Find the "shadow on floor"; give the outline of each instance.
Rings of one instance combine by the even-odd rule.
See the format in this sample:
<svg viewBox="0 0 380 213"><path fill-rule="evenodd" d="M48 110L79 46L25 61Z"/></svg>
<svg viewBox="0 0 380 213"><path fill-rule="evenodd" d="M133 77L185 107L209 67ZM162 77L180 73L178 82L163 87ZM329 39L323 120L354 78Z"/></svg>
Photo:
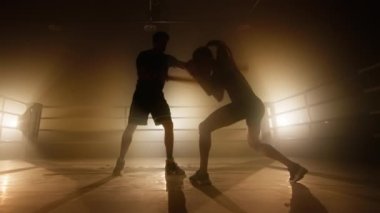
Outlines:
<svg viewBox="0 0 380 213"><path fill-rule="evenodd" d="M326 208L310 191L307 187L302 184L298 183L293 183L291 184L292 190L292 197L290 203L290 209L289 213L302 213L306 212L311 213L326 213L328 212Z"/></svg>
<svg viewBox="0 0 380 213"><path fill-rule="evenodd" d="M370 178L370 176L361 178L354 178L337 175L318 172L309 171L306 175L305 177L310 175L313 176L339 181L346 182L352 184L358 184L367 185L371 184L375 186L379 186L379 181L374 179L375 178ZM287 169L282 167L276 166L271 166L270 164L269 168L287 171Z"/></svg>
<svg viewBox="0 0 380 213"><path fill-rule="evenodd" d="M186 213L188 212L186 206L186 199L183 190L183 181L185 177L186 176L175 176L177 175L170 176L166 175L165 177L166 181L166 190L168 194L168 212L171 213Z"/></svg>
<svg viewBox="0 0 380 213"><path fill-rule="evenodd" d="M51 203L50 203L43 207L35 211L35 213L42 213L49 212L70 201L82 196L83 195L87 193L96 189L105 184L114 178L113 176L109 176L104 178L103 178L95 182L80 188L68 194L64 197Z"/></svg>
<svg viewBox="0 0 380 213"><path fill-rule="evenodd" d="M24 171L34 169L39 167L36 166L32 166L34 167L28 167L16 169L10 170L0 171L0 175L8 174L13 173Z"/></svg>
<svg viewBox="0 0 380 213"><path fill-rule="evenodd" d="M72 168L68 167L70 168L58 168L50 169L50 172L43 174L46 176L59 176L61 175L66 176L70 176L70 177L78 175L106 175L111 173L107 170L103 168Z"/></svg>
<svg viewBox="0 0 380 213"><path fill-rule="evenodd" d="M201 186L193 184L192 185L199 190L212 199L216 202L221 206L234 213L247 213L246 211L242 209L228 197L224 195L221 191L214 186L212 185Z"/></svg>
<svg viewBox="0 0 380 213"><path fill-rule="evenodd" d="M266 158L258 157L260 158L239 163L224 163L222 167L218 167L209 169L210 172L211 170L214 174L218 173L233 172L244 170L248 172L245 173L239 173L240 175L234 177L234 183L224 185L223 190L227 190L237 184L244 180L248 177L273 163L273 160ZM248 213L239 206L232 200L230 198L223 194L222 190L219 189L212 185L207 186L203 186L195 185L189 181L195 188L199 190L212 199L221 206L231 212L236 213Z"/></svg>

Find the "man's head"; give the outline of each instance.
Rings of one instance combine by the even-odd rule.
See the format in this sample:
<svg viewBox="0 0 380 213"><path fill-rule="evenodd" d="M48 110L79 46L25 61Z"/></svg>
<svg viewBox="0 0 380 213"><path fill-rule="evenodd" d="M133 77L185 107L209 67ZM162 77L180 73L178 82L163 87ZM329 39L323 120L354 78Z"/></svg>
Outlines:
<svg viewBox="0 0 380 213"><path fill-rule="evenodd" d="M159 31L154 34L152 38L153 44L153 48L159 51L164 52L166 50L166 46L168 42L170 37L169 36L166 32Z"/></svg>

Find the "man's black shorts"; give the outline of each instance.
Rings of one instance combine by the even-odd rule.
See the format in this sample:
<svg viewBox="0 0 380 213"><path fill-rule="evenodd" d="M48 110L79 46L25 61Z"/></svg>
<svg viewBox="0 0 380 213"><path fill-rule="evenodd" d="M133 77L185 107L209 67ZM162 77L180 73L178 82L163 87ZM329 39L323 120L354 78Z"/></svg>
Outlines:
<svg viewBox="0 0 380 213"><path fill-rule="evenodd" d="M132 124L141 125L146 125L148 118L149 114L151 114L154 121L156 125L162 124L163 121L171 121L171 114L169 106L166 101L162 92L155 92L153 93L149 92L135 91L132 102L130 110L128 122Z"/></svg>

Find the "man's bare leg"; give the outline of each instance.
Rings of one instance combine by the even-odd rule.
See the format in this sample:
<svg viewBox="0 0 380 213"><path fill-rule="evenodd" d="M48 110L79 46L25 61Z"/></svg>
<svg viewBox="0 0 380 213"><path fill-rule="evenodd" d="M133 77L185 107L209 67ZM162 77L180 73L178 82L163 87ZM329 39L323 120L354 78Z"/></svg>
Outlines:
<svg viewBox="0 0 380 213"><path fill-rule="evenodd" d="M164 128L165 133L164 137L164 141L166 150L166 154L167 160L172 160L173 158L174 137L174 132L173 125L172 121L163 121L162 124Z"/></svg>
<svg viewBox="0 0 380 213"><path fill-rule="evenodd" d="M133 135L137 127L137 125L133 124L128 124L128 125L123 134L122 139L120 150L120 153L116 163L115 167L113 171L113 175L116 176L120 176L124 167L125 161L125 157L131 143Z"/></svg>
<svg viewBox="0 0 380 213"><path fill-rule="evenodd" d="M171 120L170 120L162 122L162 123L165 133L164 140L166 151L166 158L167 156L165 170L167 175L185 175L185 172L175 163L173 155L174 139L174 133L173 124Z"/></svg>

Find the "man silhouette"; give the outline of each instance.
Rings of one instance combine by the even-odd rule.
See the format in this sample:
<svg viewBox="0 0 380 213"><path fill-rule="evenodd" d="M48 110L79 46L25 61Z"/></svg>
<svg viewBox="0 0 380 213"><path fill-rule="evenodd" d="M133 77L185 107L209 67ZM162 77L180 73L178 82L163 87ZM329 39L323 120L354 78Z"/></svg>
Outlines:
<svg viewBox="0 0 380 213"><path fill-rule="evenodd" d="M287 158L270 145L261 142L259 138L261 120L264 114L265 110L264 104L253 92L249 84L240 72L235 63L230 50L224 42L216 40L208 42L207 47L201 47L194 51L189 71L196 79L202 76L199 81L201 85L209 95L216 97L219 101L222 100L224 91L230 96L231 103L224 106L211 113L204 121L200 123L199 128L200 168L190 179L194 184L203 185L211 184L207 171L208 167L208 161L211 144L211 133L218 129L232 124L245 118L248 129L248 141L251 148L262 152L268 157L283 163L288 169L290 173L290 181L295 182L303 178L307 171L305 168ZM214 58L210 48L216 47L216 57Z"/></svg>
<svg viewBox="0 0 380 213"><path fill-rule="evenodd" d="M138 78L130 110L128 124L123 134L121 144L120 153L113 171L113 176L121 176L125 162L125 156L132 140L133 135L138 125L146 125L147 123L148 115L151 114L156 125L163 125L165 134L164 139L166 151L166 164L165 168L166 174L183 175L186 173L175 163L173 156L173 124L169 107L166 101L162 90L168 77L168 71L169 67L176 67L185 68L185 63L179 61L172 56L165 54L166 47L169 40L169 35L164 32L157 32L152 36L153 44L153 48L148 50L142 51L138 56L136 62Z"/></svg>

